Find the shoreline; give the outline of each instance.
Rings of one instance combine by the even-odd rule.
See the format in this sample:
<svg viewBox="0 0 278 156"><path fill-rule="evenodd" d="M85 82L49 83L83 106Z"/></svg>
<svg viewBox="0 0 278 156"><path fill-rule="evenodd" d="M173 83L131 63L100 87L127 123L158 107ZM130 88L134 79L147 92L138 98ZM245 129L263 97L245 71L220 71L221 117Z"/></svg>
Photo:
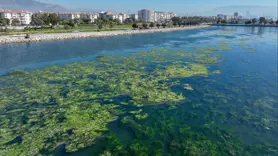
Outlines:
<svg viewBox="0 0 278 156"><path fill-rule="evenodd" d="M188 30L211 27L209 26L211 25L199 25L197 26L186 27L166 28L155 29L135 30L130 30L112 31L92 32L83 32L73 33L75 32L69 33L63 33L43 34L30 34L30 38L26 39L22 36L0 36L0 44L13 43L17 43L36 42L54 40L60 40L73 39L82 38L99 37L114 36L125 35L142 34L146 34L164 32L187 30Z"/></svg>
<svg viewBox="0 0 278 156"><path fill-rule="evenodd" d="M211 24L211 26L239 26L254 27L278 27L278 25L268 25L254 24Z"/></svg>

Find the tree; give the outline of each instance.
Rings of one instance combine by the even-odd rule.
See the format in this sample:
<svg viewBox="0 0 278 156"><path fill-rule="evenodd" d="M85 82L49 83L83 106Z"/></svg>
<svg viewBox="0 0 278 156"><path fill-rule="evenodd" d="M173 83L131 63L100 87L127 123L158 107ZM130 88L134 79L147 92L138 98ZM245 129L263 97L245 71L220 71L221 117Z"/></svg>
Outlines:
<svg viewBox="0 0 278 156"><path fill-rule="evenodd" d="M155 25L154 22L151 22L149 26L150 27L152 28L156 26Z"/></svg>
<svg viewBox="0 0 278 156"><path fill-rule="evenodd" d="M115 24L120 25L121 25L121 21L119 19L115 19L113 20L112 20ZM110 20L111 20L111 19L110 18Z"/></svg>
<svg viewBox="0 0 278 156"><path fill-rule="evenodd" d="M174 26L175 26L182 22L181 18L179 17L174 17L170 20L172 20Z"/></svg>
<svg viewBox="0 0 278 156"><path fill-rule="evenodd" d="M73 20L69 20L68 25L72 27L76 26L75 25L75 21Z"/></svg>
<svg viewBox="0 0 278 156"><path fill-rule="evenodd" d="M278 25L278 19L276 22L276 25Z"/></svg>
<svg viewBox="0 0 278 156"><path fill-rule="evenodd" d="M79 18L78 21L79 24L84 24L85 23L83 19Z"/></svg>
<svg viewBox="0 0 278 156"><path fill-rule="evenodd" d="M227 23L226 20L221 20L221 24L226 24Z"/></svg>
<svg viewBox="0 0 278 156"><path fill-rule="evenodd" d="M16 26L20 25L20 21L17 19L13 19L11 24L14 26Z"/></svg>
<svg viewBox="0 0 278 156"><path fill-rule="evenodd" d="M135 22L134 19L130 18L126 18L124 21L125 24L131 24Z"/></svg>
<svg viewBox="0 0 278 156"><path fill-rule="evenodd" d="M249 21L245 21L245 24L252 24L252 21L248 20Z"/></svg>
<svg viewBox="0 0 278 156"><path fill-rule="evenodd" d="M85 19L81 19L84 23L88 24L91 23L91 19L87 19L83 18Z"/></svg>
<svg viewBox="0 0 278 156"><path fill-rule="evenodd" d="M64 25L64 29L70 29L71 27L72 26L66 25Z"/></svg>
<svg viewBox="0 0 278 156"><path fill-rule="evenodd" d="M141 25L145 28L143 29L146 29L148 28L148 24L147 23L143 23L143 25Z"/></svg>
<svg viewBox="0 0 278 156"><path fill-rule="evenodd" d="M74 26L77 26L81 24L82 23L83 23L85 22L81 20L83 19L78 18L74 18L76 19L73 19Z"/></svg>
<svg viewBox="0 0 278 156"><path fill-rule="evenodd" d="M275 21L271 20L270 19L269 24L273 25L275 23L273 22Z"/></svg>
<svg viewBox="0 0 278 156"><path fill-rule="evenodd" d="M257 19L255 18L253 18L252 21L253 24L256 24L257 23Z"/></svg>
<svg viewBox="0 0 278 156"><path fill-rule="evenodd" d="M46 14L42 14L37 18L40 18L43 22L43 24L49 25L50 23L48 16L50 15Z"/></svg>
<svg viewBox="0 0 278 156"><path fill-rule="evenodd" d="M104 19L102 20L102 24L105 28L106 26L109 22L109 20L108 19Z"/></svg>
<svg viewBox="0 0 278 156"><path fill-rule="evenodd" d="M63 20L59 22L61 25L69 25L69 21L67 20Z"/></svg>
<svg viewBox="0 0 278 156"><path fill-rule="evenodd" d="M139 26L135 23L132 24L133 29L139 28L137 27Z"/></svg>
<svg viewBox="0 0 278 156"><path fill-rule="evenodd" d="M164 28L166 28L167 25L165 24L167 23L163 23L162 26Z"/></svg>
<svg viewBox="0 0 278 156"><path fill-rule="evenodd" d="M185 22L182 23L183 27L184 27L188 24Z"/></svg>
<svg viewBox="0 0 278 156"><path fill-rule="evenodd" d="M103 27L103 20L99 19L97 19L94 21L98 28L98 30L102 29Z"/></svg>
<svg viewBox="0 0 278 156"><path fill-rule="evenodd" d="M31 24L37 26L42 26L44 23L45 22L41 19L43 18L32 16L32 20Z"/></svg>
<svg viewBox="0 0 278 156"><path fill-rule="evenodd" d="M101 30L103 28L103 24L102 23L98 23L100 24L97 24L98 28L98 30Z"/></svg>
<svg viewBox="0 0 278 156"><path fill-rule="evenodd" d="M161 23L157 23L156 26L158 28L160 28L161 25L159 24Z"/></svg>
<svg viewBox="0 0 278 156"><path fill-rule="evenodd" d="M48 15L48 20L49 24L56 25L59 23L60 19L57 15L58 14L52 13Z"/></svg>
<svg viewBox="0 0 278 156"><path fill-rule="evenodd" d="M262 24L264 24L266 21L265 17L260 17L259 19L259 23Z"/></svg>
<svg viewBox="0 0 278 156"><path fill-rule="evenodd" d="M0 25L6 25L4 26L9 25L10 25L10 20L6 18L1 18L0 21Z"/></svg>
<svg viewBox="0 0 278 156"><path fill-rule="evenodd" d="M112 20L110 21L109 22L109 26L111 30L112 30L115 24L116 23Z"/></svg>

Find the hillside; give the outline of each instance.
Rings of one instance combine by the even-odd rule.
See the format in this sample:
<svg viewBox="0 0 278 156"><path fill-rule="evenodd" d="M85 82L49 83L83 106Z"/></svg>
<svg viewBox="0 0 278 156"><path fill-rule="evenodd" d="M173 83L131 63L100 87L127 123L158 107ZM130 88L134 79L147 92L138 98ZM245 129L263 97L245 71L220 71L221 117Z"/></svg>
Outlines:
<svg viewBox="0 0 278 156"><path fill-rule="evenodd" d="M61 6L57 5L44 3L33 0L0 0L0 9L6 9L21 10L38 11L38 10L47 11L59 12L60 11L67 11L69 10Z"/></svg>

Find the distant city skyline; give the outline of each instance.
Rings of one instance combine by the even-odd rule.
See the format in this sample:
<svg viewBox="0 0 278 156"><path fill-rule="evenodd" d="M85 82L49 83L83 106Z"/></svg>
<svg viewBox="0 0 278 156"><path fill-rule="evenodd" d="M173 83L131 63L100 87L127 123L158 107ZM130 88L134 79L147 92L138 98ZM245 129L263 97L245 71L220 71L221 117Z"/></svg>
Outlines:
<svg viewBox="0 0 278 156"><path fill-rule="evenodd" d="M126 12L128 11L135 12L140 9L144 8L154 10L173 11L180 13L190 13L207 11L219 7L233 5L248 5L271 6L277 6L277 0L232 0L234 1L228 0L208 0L193 0L142 0L138 1L118 0L117 1L113 0L103 0L99 1L83 0L36 0L38 1L48 3L57 4L66 7L70 9L79 8L94 9L98 10L98 9L102 10L121 11Z"/></svg>

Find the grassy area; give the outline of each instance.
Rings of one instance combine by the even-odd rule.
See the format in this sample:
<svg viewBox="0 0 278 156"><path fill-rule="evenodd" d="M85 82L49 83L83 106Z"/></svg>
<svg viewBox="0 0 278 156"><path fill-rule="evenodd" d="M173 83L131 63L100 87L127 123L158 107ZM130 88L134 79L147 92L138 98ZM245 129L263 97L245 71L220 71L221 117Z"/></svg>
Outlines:
<svg viewBox="0 0 278 156"><path fill-rule="evenodd" d="M81 25L81 26L74 28L67 29L61 28L57 28L53 29L49 28L38 29L26 30L9 30L4 32L0 32L0 36L11 35L19 35L28 33L29 34L46 33L67 33L76 31L81 32L91 32L98 31L98 27L96 25L90 26L92 25ZM105 31L124 30L132 28L132 25L127 24L125 25L115 25L112 29L107 26L102 28L100 31Z"/></svg>

